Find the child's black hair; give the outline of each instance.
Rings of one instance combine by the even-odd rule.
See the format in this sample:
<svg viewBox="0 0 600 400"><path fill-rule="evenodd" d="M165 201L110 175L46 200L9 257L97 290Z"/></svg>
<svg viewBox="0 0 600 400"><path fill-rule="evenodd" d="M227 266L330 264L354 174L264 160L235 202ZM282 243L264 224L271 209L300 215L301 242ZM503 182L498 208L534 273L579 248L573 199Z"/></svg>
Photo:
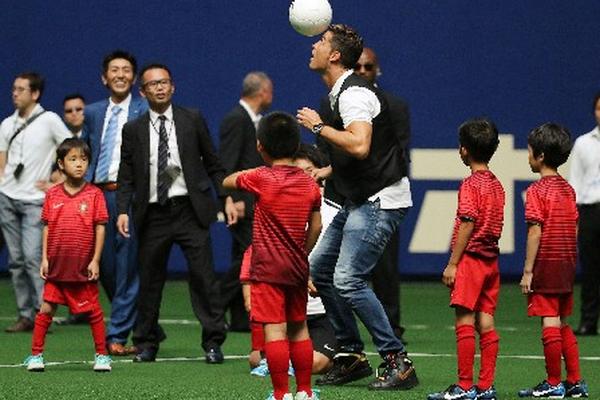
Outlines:
<svg viewBox="0 0 600 400"><path fill-rule="evenodd" d="M91 150L88 144L84 140L77 138L67 138L59 145L56 151L56 156L57 161L59 160L64 161L65 156L66 157L70 150L78 148L82 150L84 154L89 160L91 157Z"/></svg>
<svg viewBox="0 0 600 400"><path fill-rule="evenodd" d="M318 168L322 168L330 164L327 159L323 153L315 146L310 144L305 143L301 143L299 148L295 155L294 154L294 159L305 159L310 161L314 166Z"/></svg>
<svg viewBox="0 0 600 400"><path fill-rule="evenodd" d="M472 161L488 163L495 152L499 144L498 131L494 123L489 118L478 118L465 121L459 128L459 144L466 149Z"/></svg>
<svg viewBox="0 0 600 400"><path fill-rule="evenodd" d="M300 128L295 118L289 114L282 112L272 112L261 119L257 133L257 138L267 155L274 159L290 158L294 156L299 147L300 141Z"/></svg>
<svg viewBox="0 0 600 400"><path fill-rule="evenodd" d="M528 138L528 144L532 150L533 156L537 158L543 153L544 156L543 163L548 166L553 168L557 168L566 162L569 156L572 147L571 136L567 128L555 123L546 123L530 131Z"/></svg>

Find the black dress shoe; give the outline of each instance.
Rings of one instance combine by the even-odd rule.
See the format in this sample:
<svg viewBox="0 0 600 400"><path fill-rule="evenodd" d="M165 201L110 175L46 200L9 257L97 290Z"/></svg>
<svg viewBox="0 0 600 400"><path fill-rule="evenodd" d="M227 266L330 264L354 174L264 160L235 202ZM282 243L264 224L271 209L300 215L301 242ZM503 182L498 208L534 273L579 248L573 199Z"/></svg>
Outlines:
<svg viewBox="0 0 600 400"><path fill-rule="evenodd" d="M582 325L574 331L575 335L580 336L594 336L598 335L598 333L597 328L586 325Z"/></svg>
<svg viewBox="0 0 600 400"><path fill-rule="evenodd" d="M143 349L141 352L137 353L133 359L133 362L154 362L156 359L157 350L153 349Z"/></svg>
<svg viewBox="0 0 600 400"><path fill-rule="evenodd" d="M220 364L224 362L224 356L220 348L218 347L214 347L209 349L206 353L205 357L206 363L211 364Z"/></svg>

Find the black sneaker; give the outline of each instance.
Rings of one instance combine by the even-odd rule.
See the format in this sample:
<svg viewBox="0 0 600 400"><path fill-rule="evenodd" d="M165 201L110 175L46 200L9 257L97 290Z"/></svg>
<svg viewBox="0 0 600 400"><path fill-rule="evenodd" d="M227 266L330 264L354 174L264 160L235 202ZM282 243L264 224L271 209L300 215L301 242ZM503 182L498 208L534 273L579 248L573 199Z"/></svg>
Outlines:
<svg viewBox="0 0 600 400"><path fill-rule="evenodd" d="M563 382L565 389L565 397L578 398L585 398L589 397L588 387L584 380L580 380L573 384L572 384L567 381Z"/></svg>
<svg viewBox="0 0 600 400"><path fill-rule="evenodd" d="M339 353L334 356L332 368L326 373L314 382L318 385L341 385L364 378L371 375L373 371L367 358L364 353Z"/></svg>
<svg viewBox="0 0 600 400"><path fill-rule="evenodd" d="M370 390L408 390L418 385L418 380L412 361L404 354L389 354L384 358L384 362L379 367L377 371L377 379L368 385Z"/></svg>

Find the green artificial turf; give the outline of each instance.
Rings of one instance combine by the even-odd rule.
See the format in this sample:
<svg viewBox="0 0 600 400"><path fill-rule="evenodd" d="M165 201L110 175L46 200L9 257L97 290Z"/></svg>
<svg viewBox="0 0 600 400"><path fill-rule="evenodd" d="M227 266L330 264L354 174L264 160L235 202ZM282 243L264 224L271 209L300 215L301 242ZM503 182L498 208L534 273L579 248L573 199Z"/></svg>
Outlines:
<svg viewBox="0 0 600 400"><path fill-rule="evenodd" d="M161 318L168 337L160 349L159 362L147 364L133 364L126 358L115 358L112 372L102 374L92 372L93 346L88 326L53 326L46 343L45 356L46 363L72 361L55 365L47 365L45 373L29 373L22 367L16 367L30 352L31 334L5 334L3 328L13 322L15 311L14 297L9 281L3 278L0 282L0 363L0 399L236 399L264 399L270 389L270 380L250 376L247 362L244 357L249 347L249 334L230 333L222 350L229 357L223 365L207 365L202 358L204 354L200 346L200 327L194 320L190 305L187 284L181 281L170 281L165 288ZM402 320L407 329L405 336L408 351L412 354L421 384L412 390L405 392L371 392L366 389L367 379L341 387L322 387L322 399L425 399L428 392L442 390L455 380L456 366L452 311L448 307L448 292L440 283L407 283L402 285ZM501 399L514 399L518 389L536 384L545 377L543 359L520 358L515 356L542 356L539 321L525 317L525 302L515 283L503 284L496 322L501 339L500 357L497 368L496 385ZM582 372L590 387L591 399L600 396L600 337L587 337L579 339L581 356L594 359L581 361ZM364 329L363 334L369 352L375 351ZM380 362L379 357L373 354L370 359L374 367ZM67 312L62 308L58 316L64 316ZM192 322L184 324L176 320L186 320ZM104 298L105 311L109 309Z"/></svg>

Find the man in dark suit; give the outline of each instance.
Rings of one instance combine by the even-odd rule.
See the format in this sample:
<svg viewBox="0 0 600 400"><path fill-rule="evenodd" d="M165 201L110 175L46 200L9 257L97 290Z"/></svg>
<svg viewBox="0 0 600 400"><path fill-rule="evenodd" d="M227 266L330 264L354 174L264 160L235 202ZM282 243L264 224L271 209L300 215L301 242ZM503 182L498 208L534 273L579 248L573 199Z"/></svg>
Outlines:
<svg viewBox="0 0 600 400"><path fill-rule="evenodd" d="M256 148L256 128L261 117L260 113L268 109L272 103L273 93L273 85L268 76L262 72L249 72L243 80L241 98L238 105L231 110L222 121L220 129L220 142L219 155L228 175L234 172L257 167L263 165L263 161ZM230 194L238 212L238 221L234 224L227 223L232 236L231 267L221 278L221 296L223 313L230 309L231 316L228 330L235 331L249 331L249 322L248 315L245 309L241 286L239 280L240 268L244 252L251 243L254 208L254 199L252 195L246 192L236 191Z"/></svg>
<svg viewBox="0 0 600 400"><path fill-rule="evenodd" d="M109 214L100 268L100 281L111 303L110 323L107 328L107 349L112 356L125 356L136 352L135 348L126 344L136 319L136 302L139 286L137 251L137 238L132 229L129 238L124 238L116 232L116 223L118 215L116 203L117 176L119 171L120 153L122 139L121 130L126 122L136 119L148 109L147 102L142 98L132 96L131 91L136 79L137 62L133 54L120 50L116 50L107 55L103 60L101 82L106 86L111 96L107 98L86 106L82 139L87 141L92 151L92 156L86 179L94 183L103 190Z"/></svg>
<svg viewBox="0 0 600 400"><path fill-rule="evenodd" d="M190 296L193 310L203 327L202 341L207 363L223 363L223 355L220 348L226 337L223 315L218 308L219 290L214 273L209 226L216 218L216 209L211 190L211 180L214 189L219 192L225 172L214 150L206 124L201 114L171 105L174 87L168 66L153 63L140 72L141 93L149 103L149 112L124 126L117 194L118 221L117 228L123 236L128 237L131 226L128 213L129 208L133 203L133 222L139 238L140 288L138 299L138 314L133 339L138 351L134 362L146 362L155 360L161 338L158 322L162 293L167 273L167 262L172 246L176 243L182 248L188 264Z"/></svg>

